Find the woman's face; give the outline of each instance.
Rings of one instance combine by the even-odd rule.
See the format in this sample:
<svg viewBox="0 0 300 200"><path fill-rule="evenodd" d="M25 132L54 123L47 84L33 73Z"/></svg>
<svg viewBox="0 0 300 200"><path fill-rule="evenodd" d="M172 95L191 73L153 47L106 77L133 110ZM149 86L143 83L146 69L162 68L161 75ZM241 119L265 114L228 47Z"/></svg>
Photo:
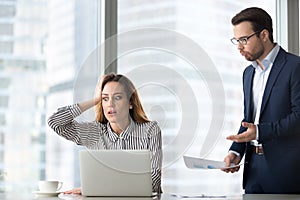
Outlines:
<svg viewBox="0 0 300 200"><path fill-rule="evenodd" d="M106 118L109 122L111 124L115 123L119 124L123 124L129 121L129 115L130 103L124 89L123 85L117 82L108 82L104 87L102 93L102 103L104 114Z"/></svg>

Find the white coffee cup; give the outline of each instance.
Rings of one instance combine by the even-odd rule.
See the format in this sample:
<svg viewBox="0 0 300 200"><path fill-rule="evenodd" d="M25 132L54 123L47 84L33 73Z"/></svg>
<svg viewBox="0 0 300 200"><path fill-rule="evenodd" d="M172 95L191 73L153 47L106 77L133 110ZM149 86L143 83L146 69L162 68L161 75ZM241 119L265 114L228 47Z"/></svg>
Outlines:
<svg viewBox="0 0 300 200"><path fill-rule="evenodd" d="M58 181L42 180L38 182L38 187L41 193L42 192L55 192L61 189L61 188L63 184L62 182Z"/></svg>

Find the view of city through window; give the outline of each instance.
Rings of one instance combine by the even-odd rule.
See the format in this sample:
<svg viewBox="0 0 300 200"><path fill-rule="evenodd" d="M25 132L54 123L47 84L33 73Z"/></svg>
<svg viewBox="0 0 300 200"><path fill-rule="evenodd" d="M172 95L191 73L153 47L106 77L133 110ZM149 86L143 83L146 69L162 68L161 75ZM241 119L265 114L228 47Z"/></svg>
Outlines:
<svg viewBox="0 0 300 200"><path fill-rule="evenodd" d="M127 75L138 88L141 100L150 119L158 122L162 130L164 158L162 187L164 192L219 194L232 194L241 193L242 170L235 174L227 174L219 170L189 170L184 164L182 155L205 157L209 159L223 160L231 143L224 138L228 135L237 132L242 116L242 71L248 64L239 54L236 47L229 42L233 35L230 21L234 14L244 8L251 6L258 6L267 10L275 20L275 1L247 0L243 1L217 0L208 1L200 0L119 0L117 9L118 45L118 72ZM60 107L88 99L94 94L94 86L101 74L102 67L100 57L94 56L103 44L102 40L104 32L102 28L103 4L102 0L0 0L0 173L0 192L20 188L32 191L36 189L36 181L42 179L56 179L64 182L63 190L80 186L78 155L80 147L56 135L47 125L47 118ZM93 120L93 116L83 116L81 120Z"/></svg>
<svg viewBox="0 0 300 200"><path fill-rule="evenodd" d="M187 194L195 193L220 194L242 193L242 171L237 174L227 174L219 170L206 171L188 169L185 165L181 155L188 155L198 157L204 157L208 159L223 160L231 143L225 139L227 135L237 133L242 117L242 74L244 69L248 64L230 41L233 36L231 18L239 11L250 6L258 6L267 10L275 19L275 3L271 1L237 1L223 0L203 1L199 0L189 1L158 0L154 1L145 0L141 1L123 0L118 3L118 15L119 49L120 53L118 68L120 72L129 76L135 83L139 89L144 106L151 119L158 121L162 129L164 153L163 184L164 191L168 193L176 192Z"/></svg>

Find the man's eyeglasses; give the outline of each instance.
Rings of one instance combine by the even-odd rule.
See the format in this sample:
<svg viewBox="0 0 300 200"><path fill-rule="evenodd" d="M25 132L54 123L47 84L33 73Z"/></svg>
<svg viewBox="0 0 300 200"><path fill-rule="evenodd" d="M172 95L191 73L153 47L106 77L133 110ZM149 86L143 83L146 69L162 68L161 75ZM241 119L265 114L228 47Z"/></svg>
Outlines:
<svg viewBox="0 0 300 200"><path fill-rule="evenodd" d="M256 34L261 32L262 31L259 31L255 32L252 34L248 36L242 37L238 39L234 38L231 39L231 42L235 45L241 44L242 45L246 45L248 40L249 39Z"/></svg>

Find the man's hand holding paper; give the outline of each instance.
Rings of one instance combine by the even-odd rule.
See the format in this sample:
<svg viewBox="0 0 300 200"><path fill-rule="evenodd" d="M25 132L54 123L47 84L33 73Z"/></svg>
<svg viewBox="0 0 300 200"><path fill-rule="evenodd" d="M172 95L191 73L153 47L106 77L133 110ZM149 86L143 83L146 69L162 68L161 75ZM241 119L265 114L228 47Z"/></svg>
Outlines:
<svg viewBox="0 0 300 200"><path fill-rule="evenodd" d="M211 160L200 158L187 156L183 156L185 164L188 168L193 169L230 169L234 168L233 169L240 166L241 165L237 165L234 163L232 163L228 165L227 164L226 162L220 161Z"/></svg>

